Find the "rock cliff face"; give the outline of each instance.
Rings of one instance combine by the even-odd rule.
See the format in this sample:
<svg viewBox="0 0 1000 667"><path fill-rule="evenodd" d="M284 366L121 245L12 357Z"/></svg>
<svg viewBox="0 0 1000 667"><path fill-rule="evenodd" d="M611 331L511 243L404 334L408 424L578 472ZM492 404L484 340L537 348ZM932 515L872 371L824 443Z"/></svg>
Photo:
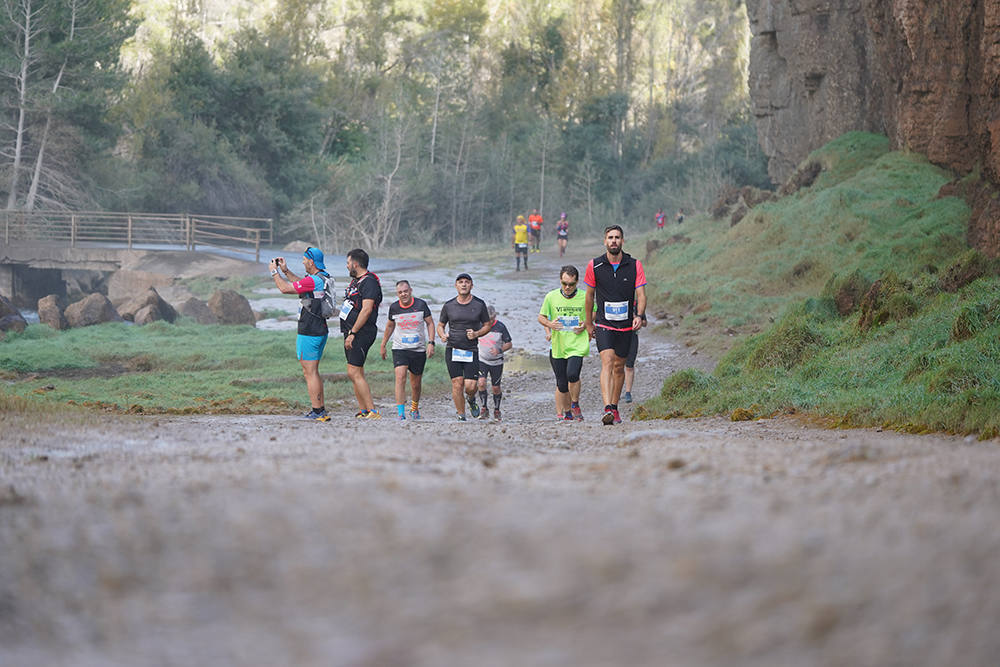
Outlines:
<svg viewBox="0 0 1000 667"><path fill-rule="evenodd" d="M926 154L932 162L963 174L981 165L988 181L1000 184L1000 0L746 0L751 29L750 87L762 145L770 160L770 174L777 183L786 179L807 153L848 130L865 130L887 134L895 146ZM979 197L969 240L992 254L1000 254L1000 210L991 210L990 197Z"/></svg>

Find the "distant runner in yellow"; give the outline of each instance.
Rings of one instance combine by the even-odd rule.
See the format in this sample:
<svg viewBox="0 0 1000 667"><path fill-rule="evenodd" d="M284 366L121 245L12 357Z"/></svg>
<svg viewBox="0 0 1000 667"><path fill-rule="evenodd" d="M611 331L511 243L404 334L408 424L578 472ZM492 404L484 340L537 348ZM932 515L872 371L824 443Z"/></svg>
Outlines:
<svg viewBox="0 0 1000 667"><path fill-rule="evenodd" d="M516 264L516 271L520 271L520 266L522 255L524 260L524 269L528 270L528 228L523 215L518 215L513 230L513 239L512 244L515 250Z"/></svg>

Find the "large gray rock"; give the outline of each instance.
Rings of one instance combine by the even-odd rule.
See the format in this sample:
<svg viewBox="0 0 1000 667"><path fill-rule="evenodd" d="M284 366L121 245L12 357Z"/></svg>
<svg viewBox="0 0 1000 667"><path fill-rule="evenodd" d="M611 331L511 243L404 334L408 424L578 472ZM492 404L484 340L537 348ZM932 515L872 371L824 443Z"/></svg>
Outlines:
<svg viewBox="0 0 1000 667"><path fill-rule="evenodd" d="M58 296L53 294L42 298L38 301L37 308L40 323L45 324L57 330L62 330L68 327L60 300Z"/></svg>
<svg viewBox="0 0 1000 667"><path fill-rule="evenodd" d="M218 319L220 324L237 325L244 324L254 326L256 321L254 314L249 302L245 297L232 290L217 290L210 298L207 305Z"/></svg>
<svg viewBox="0 0 1000 667"><path fill-rule="evenodd" d="M192 296L180 305L179 312L182 315L193 319L200 324L208 325L219 324L219 319L208 306L206 302Z"/></svg>
<svg viewBox="0 0 1000 667"><path fill-rule="evenodd" d="M149 271L122 269L113 273L108 282L108 295L111 300L117 303L129 300L146 293L149 289L170 286L174 281L174 276Z"/></svg>
<svg viewBox="0 0 1000 667"><path fill-rule="evenodd" d="M138 324L146 324L153 321L162 320L172 323L177 319L177 311L160 296L155 288L150 287L146 291L130 300L118 308L118 312L125 320L132 321ZM142 311L142 318L138 316Z"/></svg>
<svg viewBox="0 0 1000 667"><path fill-rule="evenodd" d="M110 300L102 294L95 293L90 295L66 308L64 315L69 326L75 328L108 322L123 321L123 319L115 309Z"/></svg>
<svg viewBox="0 0 1000 667"><path fill-rule="evenodd" d="M13 331L20 332L24 331L27 326L27 322L10 300L0 294L0 331Z"/></svg>

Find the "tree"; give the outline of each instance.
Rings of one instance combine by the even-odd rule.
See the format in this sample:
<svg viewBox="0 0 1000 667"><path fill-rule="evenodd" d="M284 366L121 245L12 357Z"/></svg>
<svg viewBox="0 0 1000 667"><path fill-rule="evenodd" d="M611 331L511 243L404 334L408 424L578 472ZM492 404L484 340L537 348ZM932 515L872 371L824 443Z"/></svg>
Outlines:
<svg viewBox="0 0 1000 667"><path fill-rule="evenodd" d="M3 0L2 10L5 20L0 31L0 73L5 83L0 91L4 103L0 139L0 154L6 161L6 208L34 208L39 202L51 207L86 201L84 165L95 149L112 144L117 132L107 119L108 108L124 82L118 66L120 46L135 31L135 24L129 16L129 0Z"/></svg>

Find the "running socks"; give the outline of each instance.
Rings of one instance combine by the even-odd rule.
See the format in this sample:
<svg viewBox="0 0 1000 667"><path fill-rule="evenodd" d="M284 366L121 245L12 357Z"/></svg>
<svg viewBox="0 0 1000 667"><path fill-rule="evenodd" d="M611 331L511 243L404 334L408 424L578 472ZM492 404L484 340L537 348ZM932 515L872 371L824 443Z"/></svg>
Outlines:
<svg viewBox="0 0 1000 667"><path fill-rule="evenodd" d="M502 396L502 392L498 393L494 393L493 396L494 408L499 411ZM486 404L485 399L484 401L484 407Z"/></svg>
<svg viewBox="0 0 1000 667"><path fill-rule="evenodd" d="M403 404L398 404L396 405L398 417L403 418L405 415L405 403L401 403Z"/></svg>
<svg viewBox="0 0 1000 667"><path fill-rule="evenodd" d="M479 395L481 403L484 410L488 408L488 404L487 391L483 390L479 392Z"/></svg>

